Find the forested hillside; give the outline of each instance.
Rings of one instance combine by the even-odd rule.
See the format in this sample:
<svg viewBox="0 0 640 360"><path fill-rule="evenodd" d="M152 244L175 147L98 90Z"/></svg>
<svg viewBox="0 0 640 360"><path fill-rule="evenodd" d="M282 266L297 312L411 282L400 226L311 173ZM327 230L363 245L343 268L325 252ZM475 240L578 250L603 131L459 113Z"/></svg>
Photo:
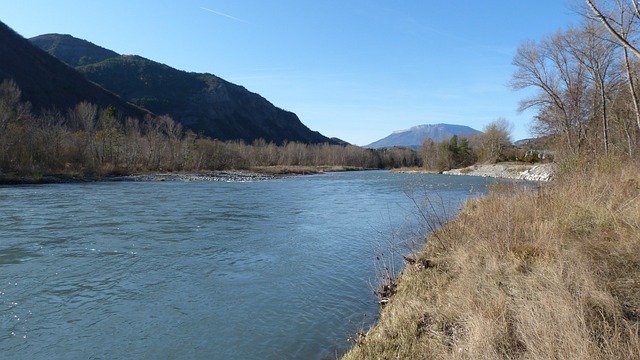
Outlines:
<svg viewBox="0 0 640 360"><path fill-rule="evenodd" d="M30 39L31 43L42 49L70 66L75 67L97 63L108 59L118 57L118 53L98 46L85 40L78 39L70 35L48 34L44 34Z"/></svg>
<svg viewBox="0 0 640 360"><path fill-rule="evenodd" d="M294 113L278 108L260 95L211 74L195 73L178 70L171 67L139 56L121 55L86 41L74 38L68 35L48 34L31 39L32 43L74 67L92 81L117 94L126 100L161 115L168 115L185 128L212 138L224 141L231 140L242 140L249 143L261 139L278 144L295 141L310 144L330 143L337 144L337 142L306 127Z"/></svg>
<svg viewBox="0 0 640 360"><path fill-rule="evenodd" d="M141 118L148 114L148 111L128 103L116 95L87 80L78 72L31 44L0 21L0 76L0 81L11 79L21 88L21 100L30 103L33 110L37 112L51 110L65 111L83 101L87 101L95 104L100 107L105 108L110 105L114 107L119 117L125 117L129 116Z"/></svg>

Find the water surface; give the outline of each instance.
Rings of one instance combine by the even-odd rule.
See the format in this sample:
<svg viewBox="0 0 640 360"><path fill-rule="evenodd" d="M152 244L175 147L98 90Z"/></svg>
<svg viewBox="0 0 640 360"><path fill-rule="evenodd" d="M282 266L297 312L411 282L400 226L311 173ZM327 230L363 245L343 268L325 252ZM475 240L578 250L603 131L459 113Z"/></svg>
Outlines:
<svg viewBox="0 0 640 360"><path fill-rule="evenodd" d="M376 171L306 176L247 183L196 182L59 184L53 185L0 187L0 357L10 359L118 359L122 358L159 359L181 358L200 359L308 359L331 358L348 347L347 337L376 317L378 307L372 292L374 245L403 222L414 206L405 193L409 186L427 190L455 210L465 198L483 193L490 179L454 176L402 174Z"/></svg>

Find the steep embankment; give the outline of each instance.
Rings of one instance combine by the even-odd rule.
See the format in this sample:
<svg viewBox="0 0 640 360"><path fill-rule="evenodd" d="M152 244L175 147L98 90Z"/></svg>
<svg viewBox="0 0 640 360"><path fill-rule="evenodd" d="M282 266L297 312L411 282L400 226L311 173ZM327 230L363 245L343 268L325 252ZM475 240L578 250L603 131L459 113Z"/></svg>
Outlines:
<svg viewBox="0 0 640 360"><path fill-rule="evenodd" d="M507 186L496 190L486 197L469 202L455 220L430 235L415 264L408 265L400 277L396 292L382 309L379 323L365 334L358 336L358 342L345 359L516 359L639 359L640 353L640 168L597 166L592 172L579 169L569 176L560 174L554 182L534 191Z"/></svg>

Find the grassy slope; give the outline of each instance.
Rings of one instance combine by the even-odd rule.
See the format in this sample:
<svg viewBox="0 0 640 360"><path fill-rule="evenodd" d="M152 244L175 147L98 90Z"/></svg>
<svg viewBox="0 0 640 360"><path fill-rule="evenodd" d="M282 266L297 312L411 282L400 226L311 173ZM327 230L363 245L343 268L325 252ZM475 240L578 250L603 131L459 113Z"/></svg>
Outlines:
<svg viewBox="0 0 640 360"><path fill-rule="evenodd" d="M600 166L599 170L562 176L553 183L538 190L497 189L487 197L468 203L457 219L430 236L416 264L407 266L400 279L397 292L382 310L379 323L357 342L345 359L493 359L497 358L532 359L640 359L640 167Z"/></svg>

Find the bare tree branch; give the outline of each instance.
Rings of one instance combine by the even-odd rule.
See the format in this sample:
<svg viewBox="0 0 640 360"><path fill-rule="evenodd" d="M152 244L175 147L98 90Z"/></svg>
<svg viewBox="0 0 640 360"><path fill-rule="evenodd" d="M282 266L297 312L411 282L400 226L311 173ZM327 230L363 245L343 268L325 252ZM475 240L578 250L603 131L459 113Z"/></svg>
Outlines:
<svg viewBox="0 0 640 360"><path fill-rule="evenodd" d="M585 0L588 5L594 13L596 17L600 20L610 33L620 41L622 45L628 49L637 56L640 57L640 50L639 50L631 44L630 44L626 38L615 29L613 27L611 24L611 20L602 13L594 4L591 0ZM633 0L634 7L636 8L636 12L638 12L638 4Z"/></svg>

